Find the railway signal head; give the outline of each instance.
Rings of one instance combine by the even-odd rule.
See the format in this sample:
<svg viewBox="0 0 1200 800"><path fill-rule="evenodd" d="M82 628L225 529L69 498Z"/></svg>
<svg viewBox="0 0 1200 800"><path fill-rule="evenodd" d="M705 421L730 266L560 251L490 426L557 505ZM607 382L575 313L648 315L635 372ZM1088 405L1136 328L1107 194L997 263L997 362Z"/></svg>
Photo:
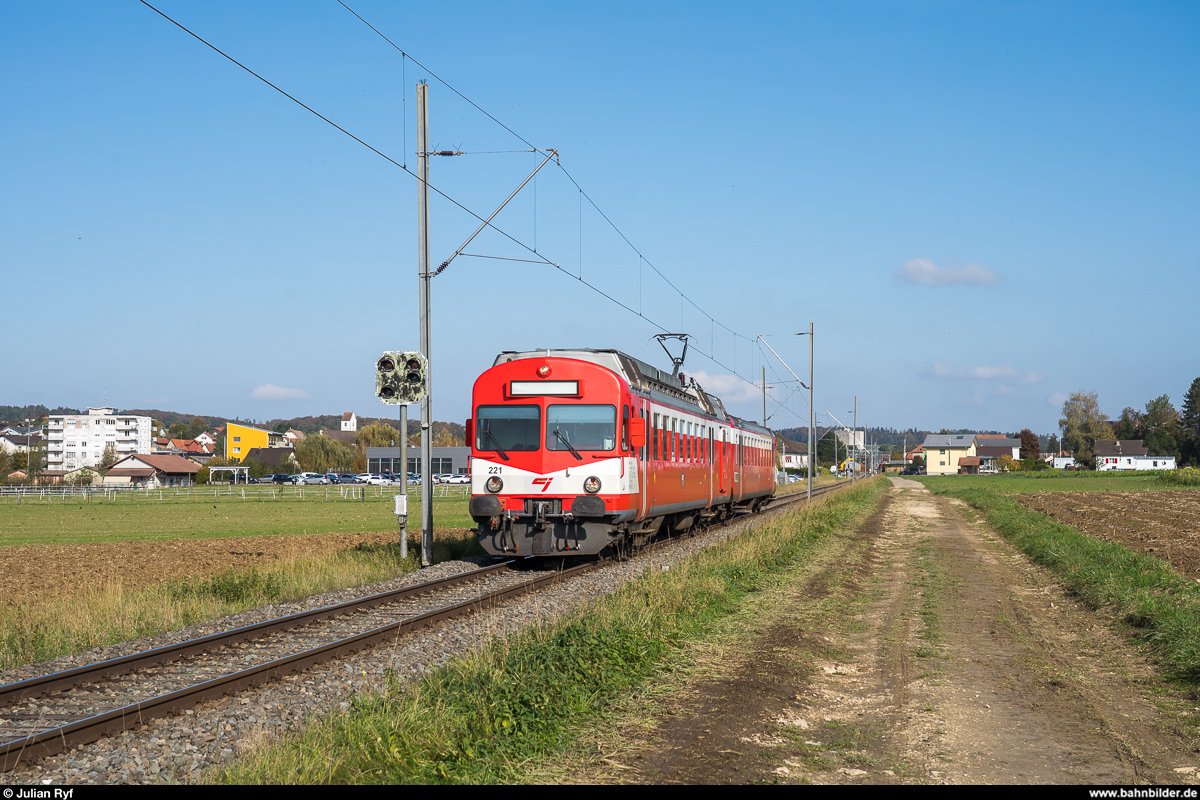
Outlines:
<svg viewBox="0 0 1200 800"><path fill-rule="evenodd" d="M405 404L418 402L424 398L426 385L427 361L423 354L413 351L407 352L385 352L376 361L376 394L383 402L391 404Z"/></svg>

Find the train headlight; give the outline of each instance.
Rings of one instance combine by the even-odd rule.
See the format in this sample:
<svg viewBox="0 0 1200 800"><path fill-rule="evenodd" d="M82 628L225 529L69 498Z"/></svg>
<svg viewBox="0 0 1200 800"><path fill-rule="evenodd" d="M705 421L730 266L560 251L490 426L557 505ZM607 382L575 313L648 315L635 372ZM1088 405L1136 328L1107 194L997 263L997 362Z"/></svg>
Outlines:
<svg viewBox="0 0 1200 800"><path fill-rule="evenodd" d="M583 487L586 492L594 494L600 491L601 483L597 477L592 476L587 478L584 482Z"/></svg>
<svg viewBox="0 0 1200 800"><path fill-rule="evenodd" d="M491 476L486 482L485 487L488 492L497 493L501 491L503 487L503 483L500 477L496 476Z"/></svg>

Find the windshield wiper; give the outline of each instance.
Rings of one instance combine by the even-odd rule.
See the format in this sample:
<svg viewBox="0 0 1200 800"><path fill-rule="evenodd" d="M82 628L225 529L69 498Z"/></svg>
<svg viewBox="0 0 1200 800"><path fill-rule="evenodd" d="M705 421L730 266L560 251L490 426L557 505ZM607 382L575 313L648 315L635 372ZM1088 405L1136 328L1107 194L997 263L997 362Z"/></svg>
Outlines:
<svg viewBox="0 0 1200 800"><path fill-rule="evenodd" d="M565 436L561 434L558 428L555 428L553 432L556 438L564 444L576 459L582 461L582 457L579 453L569 442Z"/></svg>
<svg viewBox="0 0 1200 800"><path fill-rule="evenodd" d="M499 442L490 430L490 423L485 429L485 434L493 443L497 452L504 461L510 460L510 458L502 448Z"/></svg>

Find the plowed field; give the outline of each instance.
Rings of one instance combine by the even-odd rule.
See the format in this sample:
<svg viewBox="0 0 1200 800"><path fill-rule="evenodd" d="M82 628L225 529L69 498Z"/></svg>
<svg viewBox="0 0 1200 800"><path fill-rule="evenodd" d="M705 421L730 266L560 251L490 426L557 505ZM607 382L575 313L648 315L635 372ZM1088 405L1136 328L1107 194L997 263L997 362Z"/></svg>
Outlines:
<svg viewBox="0 0 1200 800"><path fill-rule="evenodd" d="M144 587L168 581L210 577L228 569L264 568L289 560L326 556L364 544L394 543L399 539L395 530L377 532L219 538L215 539L123 542L92 544L0 547L0 604L14 604L102 589L107 586ZM435 531L435 536L459 535L460 531Z"/></svg>
<svg viewBox="0 0 1200 800"><path fill-rule="evenodd" d="M1122 545L1137 552L1154 556L1168 562L1178 571L1190 577L1200 579L1200 492L1184 491L1149 491L1145 492L1050 492L1013 496L1023 505L1096 538Z"/></svg>

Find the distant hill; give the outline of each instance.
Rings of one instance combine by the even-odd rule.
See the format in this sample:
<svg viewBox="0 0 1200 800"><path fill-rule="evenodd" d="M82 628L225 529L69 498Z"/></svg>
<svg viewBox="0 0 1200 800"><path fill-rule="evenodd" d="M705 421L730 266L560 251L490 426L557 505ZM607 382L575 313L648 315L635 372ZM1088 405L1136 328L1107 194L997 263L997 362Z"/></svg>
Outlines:
<svg viewBox="0 0 1200 800"><path fill-rule="evenodd" d="M0 406L0 423L9 424L21 423L26 419L35 419L52 414L81 414L81 410L65 407L49 408L43 405L36 404L28 406Z"/></svg>

